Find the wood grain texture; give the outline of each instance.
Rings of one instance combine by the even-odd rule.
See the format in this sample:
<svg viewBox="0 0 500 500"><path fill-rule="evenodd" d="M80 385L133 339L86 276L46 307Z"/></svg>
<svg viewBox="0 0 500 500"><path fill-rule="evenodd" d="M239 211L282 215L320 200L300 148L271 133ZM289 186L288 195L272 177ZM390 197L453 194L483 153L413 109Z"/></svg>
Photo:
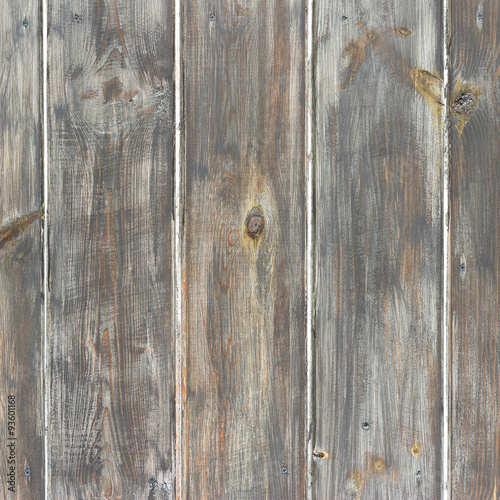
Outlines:
<svg viewBox="0 0 500 500"><path fill-rule="evenodd" d="M185 228L186 254L184 299L186 315L185 434L184 448L186 499L290 499L305 498L305 385L304 252L305 245L304 116L305 79L304 4L301 0L229 1L188 0L185 5L186 203Z"/></svg>
<svg viewBox="0 0 500 500"><path fill-rule="evenodd" d="M500 402L499 287L500 157L500 4L493 0L456 0L450 4L451 59L451 97L450 101L451 139L450 173L451 177L451 313L452 367L451 474L452 499L495 499L500 497Z"/></svg>
<svg viewBox="0 0 500 500"><path fill-rule="evenodd" d="M318 499L436 499L440 497L441 468L441 312L442 296L441 93L441 2L378 1L336 2L317 0L315 12L316 172L316 416L316 452L325 454L316 459L315 493Z"/></svg>
<svg viewBox="0 0 500 500"><path fill-rule="evenodd" d="M52 499L100 498L108 500L174 498L175 395L174 378L175 365L174 338L171 322L171 245L173 150L173 5L169 0L128 2L124 0L51 0L49 8L49 134L51 162L49 176L49 268L50 406L50 493Z"/></svg>
<svg viewBox="0 0 500 500"><path fill-rule="evenodd" d="M37 1L16 2L0 0L0 115L0 441L1 445L0 474L0 499L41 499L44 491L44 464L43 441L44 427L43 390L41 376L42 330L42 296L41 191L41 102L40 97L41 41L39 6ZM9 395L15 395L15 412L9 411ZM8 483L10 466L15 466L13 483ZM9 433L8 423L14 424ZM14 457L15 463L7 463ZM14 491L8 489L14 484Z"/></svg>

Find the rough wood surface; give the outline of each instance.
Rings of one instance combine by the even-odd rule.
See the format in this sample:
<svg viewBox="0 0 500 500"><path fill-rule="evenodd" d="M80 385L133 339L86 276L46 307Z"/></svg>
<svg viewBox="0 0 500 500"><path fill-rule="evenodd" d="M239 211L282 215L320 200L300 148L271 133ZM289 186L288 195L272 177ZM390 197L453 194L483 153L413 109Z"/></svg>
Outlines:
<svg viewBox="0 0 500 500"><path fill-rule="evenodd" d="M451 177L451 311L452 367L451 476L452 500L500 498L500 382L499 303L500 275L499 263L500 241L499 231L500 203L500 51L500 4L494 0L457 0L450 3L451 62L450 100L451 136L450 173Z"/></svg>
<svg viewBox="0 0 500 500"><path fill-rule="evenodd" d="M301 0L248 1L244 3L189 0L185 6L186 200L185 333L187 341L185 385L185 498L292 499L305 498L305 330L304 307L305 190L304 175L304 33L305 5Z"/></svg>
<svg viewBox="0 0 500 500"><path fill-rule="evenodd" d="M441 98L441 2L360 1L347 3L317 0L315 14L316 165L317 219L316 234L317 265L316 402L316 494L318 499L440 498L441 466L441 385L440 342L442 291Z"/></svg>
<svg viewBox="0 0 500 500"><path fill-rule="evenodd" d="M49 12L49 131L50 150L49 197L49 272L50 402L50 493L52 500L86 498L119 499L170 498L174 497L175 395L174 385L175 353L171 320L171 252L173 129L173 5L169 0L147 0L132 2L121 0L52 0Z"/></svg>
<svg viewBox="0 0 500 500"><path fill-rule="evenodd" d="M0 149L0 444L0 499L39 499L43 497L44 458L43 449L44 419L41 372L42 334L42 292L41 195L41 98L40 72L41 68L41 29L38 2L33 0L22 2L0 0ZM11 466L15 466L14 477L7 475ZM9 394L15 396L14 409L11 404ZM14 491L8 490L14 484Z"/></svg>

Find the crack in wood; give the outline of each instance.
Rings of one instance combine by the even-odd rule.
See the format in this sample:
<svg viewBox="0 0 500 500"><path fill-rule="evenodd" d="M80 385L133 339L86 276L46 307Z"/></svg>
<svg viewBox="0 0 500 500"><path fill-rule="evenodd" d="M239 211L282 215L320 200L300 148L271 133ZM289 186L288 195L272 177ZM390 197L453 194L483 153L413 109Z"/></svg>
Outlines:
<svg viewBox="0 0 500 500"><path fill-rule="evenodd" d="M0 249L10 240L14 246L14 238L18 236L38 218L43 218L44 212L44 207L42 206L41 210L35 211L17 218L11 222L6 224L0 228Z"/></svg>

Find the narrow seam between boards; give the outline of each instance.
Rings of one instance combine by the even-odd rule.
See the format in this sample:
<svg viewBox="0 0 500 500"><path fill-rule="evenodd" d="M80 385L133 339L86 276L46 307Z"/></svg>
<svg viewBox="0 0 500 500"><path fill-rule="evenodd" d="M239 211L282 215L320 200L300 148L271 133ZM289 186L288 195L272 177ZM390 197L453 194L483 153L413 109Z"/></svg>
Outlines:
<svg viewBox="0 0 500 500"><path fill-rule="evenodd" d="M443 88L444 94L442 114L443 140L442 156L443 172L443 279L442 287L443 291L442 332L442 357L441 361L442 367L443 402L442 443L442 467L441 494L442 500L449 500L449 452L450 446L449 423L449 376L448 372L449 362L449 349L450 335L449 331L450 309L450 302L449 298L450 290L450 229L449 225L450 217L450 185L449 162L449 118L448 114L449 90L449 25L449 0L443 0L442 8L443 66Z"/></svg>
<svg viewBox="0 0 500 500"><path fill-rule="evenodd" d="M307 0L306 9L306 24L305 97L306 102L305 111L305 141L306 213L307 220L306 227L306 288L305 292L306 308L306 437L306 478L307 500L313 500L314 492L314 469L313 450L315 438L314 419L314 378L315 374L314 365L314 266L314 177L313 131L314 107L313 69L314 53L314 24L313 20L314 14L314 0Z"/></svg>
<svg viewBox="0 0 500 500"><path fill-rule="evenodd" d="M43 448L44 478L44 495L47 500L49 496L49 434L49 376L48 353L48 321L47 317L48 311L48 272L49 268L48 239L48 212L49 208L48 199L48 170L49 166L48 157L48 0L42 0L41 4L42 24L42 118L43 150L42 165L43 181L43 203L44 211L42 220L43 266L43 337L42 344L43 348L42 359L43 366L42 373L42 379L43 395L42 399L44 419L43 418L44 434Z"/></svg>

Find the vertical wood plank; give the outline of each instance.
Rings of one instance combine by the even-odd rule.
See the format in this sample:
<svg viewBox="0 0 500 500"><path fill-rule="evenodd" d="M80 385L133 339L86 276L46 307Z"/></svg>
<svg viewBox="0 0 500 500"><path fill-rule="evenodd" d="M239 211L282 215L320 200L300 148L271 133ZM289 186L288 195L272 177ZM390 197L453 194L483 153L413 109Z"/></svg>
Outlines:
<svg viewBox="0 0 500 500"><path fill-rule="evenodd" d="M304 307L305 190L304 179L304 52L305 5L301 0L232 1L188 0L185 9L186 226L185 331L187 347L185 389L185 477L187 498L292 499L305 497L305 330Z"/></svg>
<svg viewBox="0 0 500 500"><path fill-rule="evenodd" d="M456 0L450 4L450 33L452 38L450 54L451 80L450 98L451 140L450 172L451 178L451 313L452 364L451 485L453 500L474 498L483 499L498 498L500 493L500 346L498 341L500 304L499 299L499 255L500 123L500 54L498 49L500 41L500 5L494 0Z"/></svg>
<svg viewBox="0 0 500 500"><path fill-rule="evenodd" d="M442 291L441 100L441 6L439 1L424 2L365 0L350 3L317 0L315 13L316 59L315 67L317 192L316 237L317 269L316 288L316 494L318 499L439 498L441 469L441 382L440 343Z"/></svg>
<svg viewBox="0 0 500 500"><path fill-rule="evenodd" d="M173 6L170 0L145 0L131 3L124 0L50 0L49 5L49 111L50 168L49 187L50 386L50 492L53 499L84 498L170 498L174 496L175 399L174 376L175 366L174 337L171 322L171 251L173 135Z"/></svg>
<svg viewBox="0 0 500 500"><path fill-rule="evenodd" d="M1 444L0 477L0 497L4 499L38 499L43 497L44 485L44 419L41 372L42 350L42 296L41 191L41 84L41 22L38 1L15 2L0 0L0 59L0 174L0 440Z"/></svg>

